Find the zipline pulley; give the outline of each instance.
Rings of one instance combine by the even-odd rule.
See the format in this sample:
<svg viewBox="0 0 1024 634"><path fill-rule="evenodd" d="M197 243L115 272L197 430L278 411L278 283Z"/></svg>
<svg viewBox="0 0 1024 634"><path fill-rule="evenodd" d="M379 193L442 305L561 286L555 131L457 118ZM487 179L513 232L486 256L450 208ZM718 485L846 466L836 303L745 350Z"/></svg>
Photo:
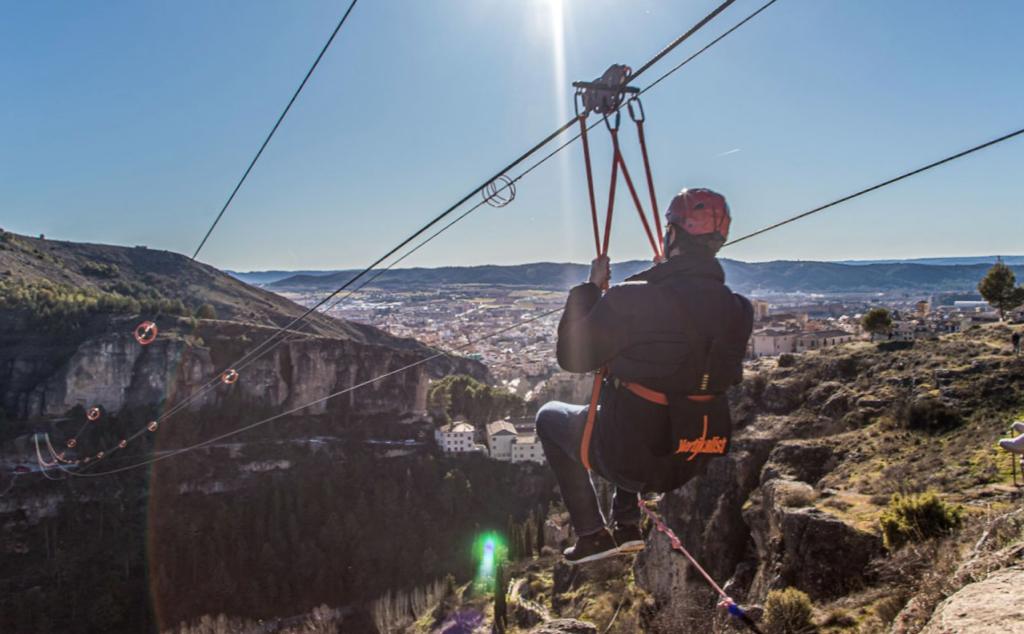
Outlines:
<svg viewBox="0 0 1024 634"><path fill-rule="evenodd" d="M581 110L585 113L593 112L605 115L618 112L625 94L637 95L641 89L626 85L632 74L632 69L625 65L613 64L601 77L591 82L577 81L572 84L577 90L577 114L580 114L580 105L584 106Z"/></svg>

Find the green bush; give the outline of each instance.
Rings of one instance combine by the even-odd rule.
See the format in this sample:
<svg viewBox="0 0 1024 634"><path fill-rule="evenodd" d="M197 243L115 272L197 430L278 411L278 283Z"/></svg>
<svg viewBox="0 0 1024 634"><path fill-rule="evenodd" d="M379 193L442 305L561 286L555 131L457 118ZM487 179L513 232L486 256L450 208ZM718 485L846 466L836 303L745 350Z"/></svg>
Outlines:
<svg viewBox="0 0 1024 634"><path fill-rule="evenodd" d="M91 314L104 313L123 314L152 313L187 314L187 309L180 300L172 300L160 297L147 297L141 300L129 296L87 288L77 288L44 280L29 282L18 280L0 280L0 309L19 310L27 312L32 319L47 328L62 327L72 327L77 319Z"/></svg>
<svg viewBox="0 0 1024 634"><path fill-rule="evenodd" d="M199 319L217 319L218 317L215 307L211 304L205 303L196 310L195 317Z"/></svg>
<svg viewBox="0 0 1024 634"><path fill-rule="evenodd" d="M520 397L502 388L489 386L467 375L449 375L431 385L428 395L428 401L432 409L442 411L451 418L463 417L476 425L483 425L508 416L522 416L525 411L524 402Z"/></svg>
<svg viewBox="0 0 1024 634"><path fill-rule="evenodd" d="M811 632L815 629L812 621L813 605L807 594L795 588L770 591L764 605L764 617L763 621L764 629L767 634L797 634L803 632Z"/></svg>
<svg viewBox="0 0 1024 634"><path fill-rule="evenodd" d="M918 542L949 534L962 525L964 513L962 506L948 504L939 498L935 492L906 496L898 494L894 495L880 518L880 525L886 547L893 550L909 542Z"/></svg>
<svg viewBox="0 0 1024 634"><path fill-rule="evenodd" d="M107 279L112 279L118 277L120 273L120 269L115 264L107 264L95 262L89 262L82 266L82 273L88 276Z"/></svg>

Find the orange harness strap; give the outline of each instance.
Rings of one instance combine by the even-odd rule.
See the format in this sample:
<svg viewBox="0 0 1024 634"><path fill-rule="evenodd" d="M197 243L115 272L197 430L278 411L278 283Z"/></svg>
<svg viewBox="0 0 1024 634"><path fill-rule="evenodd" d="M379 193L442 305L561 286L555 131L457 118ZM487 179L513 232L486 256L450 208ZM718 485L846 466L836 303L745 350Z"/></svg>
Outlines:
<svg viewBox="0 0 1024 634"><path fill-rule="evenodd" d="M591 466L589 456L589 451L601 390L602 383L607 370L603 368L595 375L594 386L592 390L591 398L581 442L580 455L583 466L590 472Z"/></svg>
<svg viewBox="0 0 1024 634"><path fill-rule="evenodd" d="M637 383L622 382L622 385L632 393L652 403L663 406L668 406L669 401L666 394L653 390Z"/></svg>

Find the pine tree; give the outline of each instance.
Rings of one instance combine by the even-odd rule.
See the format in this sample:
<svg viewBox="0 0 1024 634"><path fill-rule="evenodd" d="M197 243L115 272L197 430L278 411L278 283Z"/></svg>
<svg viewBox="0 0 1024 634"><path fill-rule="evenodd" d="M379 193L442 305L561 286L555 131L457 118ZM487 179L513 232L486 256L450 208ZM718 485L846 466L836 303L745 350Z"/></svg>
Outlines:
<svg viewBox="0 0 1024 634"><path fill-rule="evenodd" d="M873 334L885 334L889 332L892 326L892 320L890 312L884 308L873 308L864 314L861 321L861 325L864 330Z"/></svg>
<svg viewBox="0 0 1024 634"><path fill-rule="evenodd" d="M1012 270L1000 259L990 268L986 275L979 283L977 287L979 292L985 300L999 311L1000 319L1004 319L1006 311L1010 311L1024 303L1024 288L1016 286L1015 276Z"/></svg>
<svg viewBox="0 0 1024 634"><path fill-rule="evenodd" d="M498 634L504 634L506 628L507 620L506 588L505 569L504 564L498 564L495 575L494 600L494 626L493 630Z"/></svg>
<svg viewBox="0 0 1024 634"><path fill-rule="evenodd" d="M544 529L546 520L545 514L541 505L538 505L535 510L536 532L536 549L538 556L542 556L545 543L545 533Z"/></svg>

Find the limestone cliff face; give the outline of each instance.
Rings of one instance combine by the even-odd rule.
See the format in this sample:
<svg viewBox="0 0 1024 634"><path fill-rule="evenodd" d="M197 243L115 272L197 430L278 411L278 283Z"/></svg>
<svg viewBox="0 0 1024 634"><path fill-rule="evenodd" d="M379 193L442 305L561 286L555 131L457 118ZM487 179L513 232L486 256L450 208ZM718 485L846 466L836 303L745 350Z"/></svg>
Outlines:
<svg viewBox="0 0 1024 634"><path fill-rule="evenodd" d="M161 332L156 342L143 347L122 329L91 336L75 347L65 361L46 367L45 361L27 355L7 359L8 385L0 386L6 410L18 418L59 417L72 408L98 406L114 415L126 408L144 407L163 402L172 404L203 388L208 382L271 335L274 331L225 322L208 322L200 329L201 337L173 329ZM418 345L393 346L318 336L304 336L285 341L239 369L240 379L232 386L217 385L189 403L188 409L228 407L237 403L284 412L426 359L433 351ZM486 379L486 371L481 365L465 359L442 357L397 373L334 398L313 404L301 413L316 414L356 411L369 415L387 412L398 414L425 412L428 381L449 372L462 372ZM26 376L38 377L31 389L25 389Z"/></svg>

